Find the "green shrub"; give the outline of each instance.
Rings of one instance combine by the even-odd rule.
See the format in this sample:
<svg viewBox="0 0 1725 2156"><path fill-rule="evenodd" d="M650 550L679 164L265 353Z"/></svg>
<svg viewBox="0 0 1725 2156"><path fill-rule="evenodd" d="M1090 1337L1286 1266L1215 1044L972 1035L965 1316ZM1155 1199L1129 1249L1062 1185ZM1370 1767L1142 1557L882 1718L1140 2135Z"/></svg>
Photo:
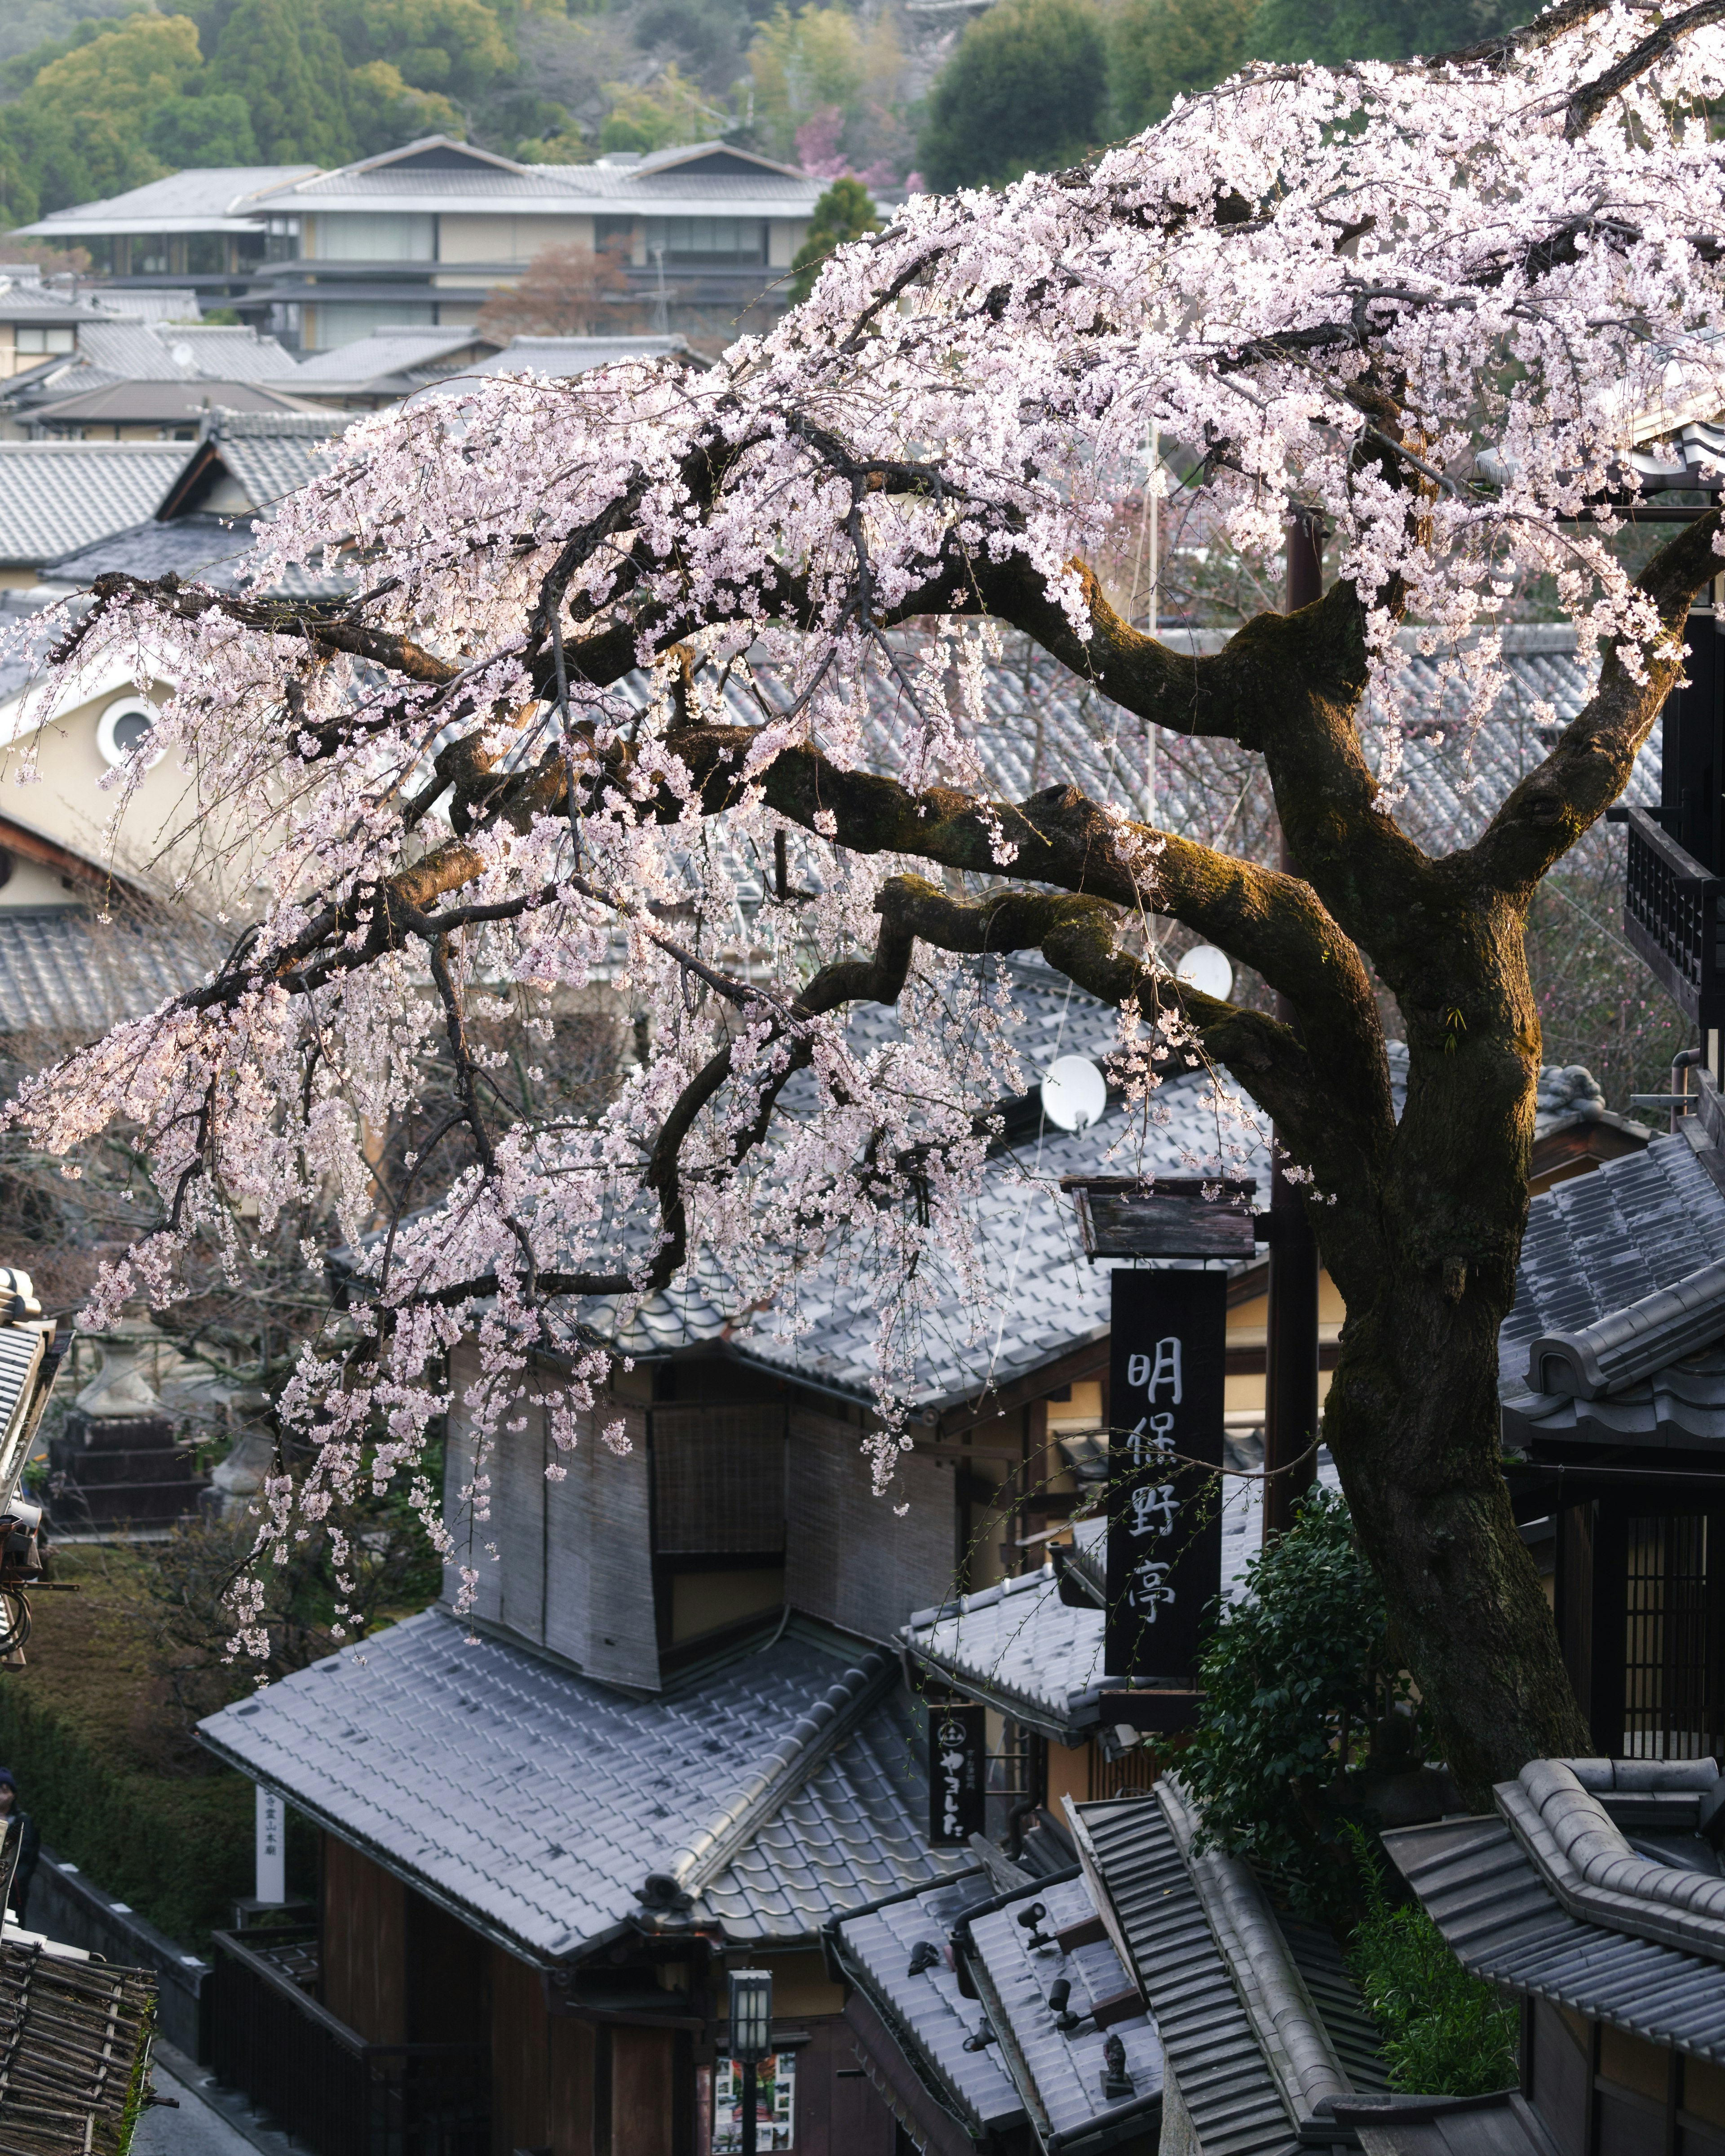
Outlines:
<svg viewBox="0 0 1725 2156"><path fill-rule="evenodd" d="M210 1929L228 1923L231 1898L250 1892L254 1881L254 1801L251 1784L239 1774L139 1748L137 1725L141 1713L167 1717L167 1703L148 1702L142 1655L127 1656L108 1624L89 1625L90 1609L67 1609L74 1598L43 1597L37 1603L38 1630L28 1649L29 1667L0 1683L0 1761L16 1774L22 1801L54 1852L175 1938L200 1947ZM98 1659L79 1667L80 1650L91 1649ZM85 1571L80 1585L97 1585Z"/></svg>
<svg viewBox="0 0 1725 2156"><path fill-rule="evenodd" d="M794 259L788 297L794 305L810 295L824 260L840 245L880 228L872 201L861 181L848 176L837 178L819 198L804 242Z"/></svg>
<svg viewBox="0 0 1725 2156"><path fill-rule="evenodd" d="M1179 1770L1203 1814L1204 1838L1280 1876L1301 1909L1332 1918L1354 1914L1358 1903L1353 1859L1326 1798L1345 1769L1370 1748L1378 1729L1416 1737L1398 1710L1408 1704L1408 1687L1389 1644L1383 1594L1353 1537L1347 1507L1338 1495L1318 1489L1301 1507L1294 1528L1251 1562L1242 1600L1222 1609L1200 1667L1206 1700Z"/></svg>
<svg viewBox="0 0 1725 2156"><path fill-rule="evenodd" d="M1383 2051L1393 2088L1408 2093L1463 2097L1489 2093L1513 2085L1517 2078L1517 2013L1514 2005L1462 1967L1423 1907L1390 1905L1363 1835L1356 1828L1351 1835L1367 1892L1368 1914L1352 1935L1348 1962L1384 2038Z"/></svg>

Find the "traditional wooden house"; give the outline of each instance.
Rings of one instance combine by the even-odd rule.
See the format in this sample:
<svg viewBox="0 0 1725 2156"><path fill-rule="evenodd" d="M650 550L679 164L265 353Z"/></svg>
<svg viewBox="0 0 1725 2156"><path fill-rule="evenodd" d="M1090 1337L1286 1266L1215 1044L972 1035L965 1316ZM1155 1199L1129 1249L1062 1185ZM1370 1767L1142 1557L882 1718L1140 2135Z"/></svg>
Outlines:
<svg viewBox="0 0 1725 2156"><path fill-rule="evenodd" d="M1725 1781L1712 1760L1537 1760L1495 1791L1495 1814L1404 1829L1385 1836L1386 1848L1463 1964L1522 2000L1520 2105L1533 2115L1524 2142L1414 2138L1395 2145L1412 2156L1442 2156L1445 2150L1585 2152L1585 2156L1715 2156L1725 2145L1725 1884L1719 1873Z"/></svg>
<svg viewBox="0 0 1725 2156"><path fill-rule="evenodd" d="M1678 1133L1535 1199L1520 1261L1516 1303L1502 1335L1503 1422L1518 1517L1553 1521L1553 1605L1570 1674L1604 1757L1704 1758L1725 1748L1725 1114L1711 1073L1701 1070L1695 1113L1681 1118Z"/></svg>

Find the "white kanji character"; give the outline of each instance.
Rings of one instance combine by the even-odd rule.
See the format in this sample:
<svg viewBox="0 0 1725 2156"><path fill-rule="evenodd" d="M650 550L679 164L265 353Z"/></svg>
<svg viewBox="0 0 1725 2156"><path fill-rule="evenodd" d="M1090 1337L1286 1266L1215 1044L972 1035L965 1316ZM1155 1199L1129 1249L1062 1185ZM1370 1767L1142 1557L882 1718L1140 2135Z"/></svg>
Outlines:
<svg viewBox="0 0 1725 2156"><path fill-rule="evenodd" d="M1128 1492L1131 1507L1130 1532L1137 1538L1153 1532L1161 1537L1173 1532L1178 1507L1173 1485L1142 1485Z"/></svg>

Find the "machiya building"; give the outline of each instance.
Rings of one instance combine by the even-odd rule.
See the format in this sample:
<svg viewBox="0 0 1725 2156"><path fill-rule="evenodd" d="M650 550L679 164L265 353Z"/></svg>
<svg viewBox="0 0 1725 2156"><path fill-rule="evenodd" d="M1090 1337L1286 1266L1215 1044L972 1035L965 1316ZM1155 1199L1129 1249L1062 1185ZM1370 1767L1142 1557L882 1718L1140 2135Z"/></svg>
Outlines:
<svg viewBox="0 0 1725 2156"><path fill-rule="evenodd" d="M790 265L805 236L823 183L754 153L718 142L603 157L590 165L527 166L439 136L329 172L275 167L182 173L112 199L67 208L23 229L30 237L89 250L105 285L136 290L170 280L307 353L336 349L387 328L471 326L494 290L516 283L534 257L553 247L610 253L623 281L604 302L621 332L642 329L727 341L743 329L763 330L783 311Z"/></svg>

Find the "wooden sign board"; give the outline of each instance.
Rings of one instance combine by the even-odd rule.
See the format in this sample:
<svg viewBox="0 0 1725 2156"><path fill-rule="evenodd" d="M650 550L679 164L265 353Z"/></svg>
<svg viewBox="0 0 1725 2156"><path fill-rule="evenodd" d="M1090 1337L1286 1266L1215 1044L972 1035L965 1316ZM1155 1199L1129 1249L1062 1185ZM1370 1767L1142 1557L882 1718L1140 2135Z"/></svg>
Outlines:
<svg viewBox="0 0 1725 2156"><path fill-rule="evenodd" d="M935 1847L968 1847L972 1834L986 1832L986 1709L977 1704L929 1706L929 1841Z"/></svg>
<svg viewBox="0 0 1725 2156"><path fill-rule="evenodd" d="M1160 1178L1149 1184L1131 1178L1063 1178L1062 1187L1075 1194L1086 1252L1092 1260L1107 1257L1195 1258L1250 1260L1254 1255L1258 1219L1251 1204L1256 1185L1251 1181L1219 1183L1197 1178Z"/></svg>
<svg viewBox="0 0 1725 2156"><path fill-rule="evenodd" d="M1195 1690L1205 1614L1219 1591L1221 1562L1221 1476L1224 1430L1227 1278L1224 1273L1120 1268L1111 1274L1111 1378L1105 1663L1110 1677L1147 1679L1173 1692Z"/></svg>

